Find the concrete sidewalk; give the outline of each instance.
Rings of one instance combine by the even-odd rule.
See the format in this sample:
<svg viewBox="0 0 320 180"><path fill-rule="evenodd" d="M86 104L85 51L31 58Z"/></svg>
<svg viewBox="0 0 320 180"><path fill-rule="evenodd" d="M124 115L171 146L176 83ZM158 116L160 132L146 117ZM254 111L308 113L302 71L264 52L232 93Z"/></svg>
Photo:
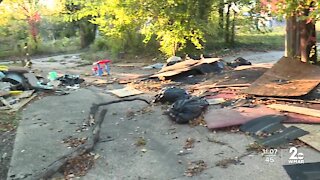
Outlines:
<svg viewBox="0 0 320 180"><path fill-rule="evenodd" d="M91 104L99 99L95 92L86 89L82 89L65 96L54 96L46 97L31 104L22 113L22 119L17 130L14 148L7 179L29 179L30 175L36 173L59 157L68 153L71 149L61 142L62 140L70 136L79 137L85 137L87 132L87 131L79 133L75 131L84 124L83 123L88 116Z"/></svg>

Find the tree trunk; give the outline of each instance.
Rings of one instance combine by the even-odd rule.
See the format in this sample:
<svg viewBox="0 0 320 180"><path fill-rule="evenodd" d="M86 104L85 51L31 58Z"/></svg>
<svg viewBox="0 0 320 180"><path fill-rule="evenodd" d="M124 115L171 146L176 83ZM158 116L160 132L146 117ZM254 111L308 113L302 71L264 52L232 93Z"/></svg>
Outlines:
<svg viewBox="0 0 320 180"><path fill-rule="evenodd" d="M231 40L230 40L232 44L235 42L235 29L236 15L237 14L234 10L232 23L231 36Z"/></svg>
<svg viewBox="0 0 320 180"><path fill-rule="evenodd" d="M224 24L224 0L219 0L219 7L218 11L219 15L219 30L221 34L223 34Z"/></svg>
<svg viewBox="0 0 320 180"><path fill-rule="evenodd" d="M87 47L95 40L96 28L97 28L96 25L95 25L91 23L86 19L82 20L79 23L80 33L79 31L80 37L80 45L82 49Z"/></svg>
<svg viewBox="0 0 320 180"><path fill-rule="evenodd" d="M300 29L301 27L300 36L300 40L301 56L301 60L302 62L306 62L317 63L317 58L316 41L316 37L315 22L311 21L307 22L307 20L301 20L300 23ZM304 10L304 15L307 16L309 15L309 8L308 8Z"/></svg>
<svg viewBox="0 0 320 180"><path fill-rule="evenodd" d="M230 43L230 12L231 4L229 1L228 3L226 16L226 20L225 33L225 43Z"/></svg>
<svg viewBox="0 0 320 180"><path fill-rule="evenodd" d="M305 20L301 20L300 23L300 42L301 56L301 60L302 62L306 62L308 61L307 44L307 33L308 35L307 30L306 22Z"/></svg>
<svg viewBox="0 0 320 180"><path fill-rule="evenodd" d="M295 16L289 17L287 20L286 32L285 51L285 56L288 57L293 57L300 56L301 51L300 50L300 41L299 26L299 22L297 21L296 14Z"/></svg>

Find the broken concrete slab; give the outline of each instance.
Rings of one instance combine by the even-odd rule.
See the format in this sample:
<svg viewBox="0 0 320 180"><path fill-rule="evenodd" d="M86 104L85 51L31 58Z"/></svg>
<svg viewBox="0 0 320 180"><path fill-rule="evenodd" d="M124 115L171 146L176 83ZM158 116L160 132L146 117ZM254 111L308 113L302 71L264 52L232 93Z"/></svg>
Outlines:
<svg viewBox="0 0 320 180"><path fill-rule="evenodd" d="M86 89L81 89L63 97L57 96L46 97L31 104L26 110L21 113L23 117L17 130L15 144L8 174L8 180L23 178L26 179L30 178L30 174L35 174L41 169L47 166L59 157L73 150L69 148L60 141L69 136L78 136L82 137L86 136L86 131L82 132L76 132L77 130L82 128L86 118L88 115L91 104L100 100L96 93Z"/></svg>
<svg viewBox="0 0 320 180"><path fill-rule="evenodd" d="M243 92L248 94L255 95L263 96L286 97L292 97L306 95L317 86L320 82L319 78L320 74L320 67L306 63L301 62L299 59L293 58L287 58L283 57L270 69L252 84L249 88L244 90Z"/></svg>

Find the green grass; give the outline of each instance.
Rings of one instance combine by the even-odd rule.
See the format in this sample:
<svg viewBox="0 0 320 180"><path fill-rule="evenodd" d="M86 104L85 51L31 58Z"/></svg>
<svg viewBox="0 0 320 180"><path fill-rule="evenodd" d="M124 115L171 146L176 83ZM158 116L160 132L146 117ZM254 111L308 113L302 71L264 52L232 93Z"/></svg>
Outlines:
<svg viewBox="0 0 320 180"><path fill-rule="evenodd" d="M18 125L19 121L21 118L19 113L12 113L0 112L0 132L3 132L12 130L16 129L17 125Z"/></svg>
<svg viewBox="0 0 320 180"><path fill-rule="evenodd" d="M236 46L240 46L242 48L248 48L256 50L283 50L285 47L285 27L277 27L271 32L266 33L252 32L241 33L237 34L236 39Z"/></svg>
<svg viewBox="0 0 320 180"><path fill-rule="evenodd" d="M29 49L30 47L29 53L32 55L46 55L62 53L71 53L79 51L80 47L80 40L81 39L73 37L75 38L66 38L60 39L53 41L45 41L39 42L36 49L34 44L29 44ZM18 59L19 56L21 56L16 49L11 49L1 50L0 48L0 58L2 59L7 58L11 58Z"/></svg>

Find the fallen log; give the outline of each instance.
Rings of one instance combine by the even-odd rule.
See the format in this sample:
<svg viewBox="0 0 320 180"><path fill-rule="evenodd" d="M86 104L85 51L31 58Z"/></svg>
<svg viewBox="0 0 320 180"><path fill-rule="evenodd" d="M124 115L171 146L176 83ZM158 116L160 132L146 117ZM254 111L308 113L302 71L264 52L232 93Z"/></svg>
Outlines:
<svg viewBox="0 0 320 180"><path fill-rule="evenodd" d="M146 100L141 98L134 98L130 99L123 99L107 102L105 103L93 104L90 109L89 119L88 121L94 120L94 122L92 130L92 134L88 137L86 142L78 147L73 151L63 156L62 156L50 164L49 163L48 167L44 168L40 172L30 178L33 179L41 179L45 180L48 179L64 167L68 161L81 155L85 153L87 153L93 150L97 142L99 141L100 135L101 124L102 124L105 118L104 118L107 112L107 109L102 109L99 113L99 107L112 104L117 103L128 101L133 101L138 100L148 103L146 104L150 104L151 103Z"/></svg>

